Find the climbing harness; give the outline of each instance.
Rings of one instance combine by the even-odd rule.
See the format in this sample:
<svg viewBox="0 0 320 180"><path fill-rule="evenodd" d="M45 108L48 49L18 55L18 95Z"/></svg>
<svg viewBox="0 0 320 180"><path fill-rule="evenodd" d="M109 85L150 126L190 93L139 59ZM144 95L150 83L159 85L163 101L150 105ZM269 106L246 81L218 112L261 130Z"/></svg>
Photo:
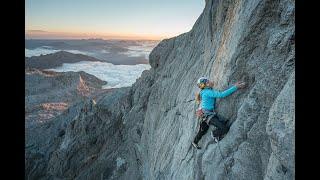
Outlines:
<svg viewBox="0 0 320 180"><path fill-rule="evenodd" d="M196 111L196 113L197 117L202 118L204 115L203 110L200 108L199 107Z"/></svg>

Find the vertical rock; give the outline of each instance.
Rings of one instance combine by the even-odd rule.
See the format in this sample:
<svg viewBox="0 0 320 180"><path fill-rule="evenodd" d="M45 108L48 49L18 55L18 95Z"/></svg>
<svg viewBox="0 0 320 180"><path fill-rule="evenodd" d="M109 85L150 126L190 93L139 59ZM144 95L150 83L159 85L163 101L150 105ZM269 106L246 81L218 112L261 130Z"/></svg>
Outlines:
<svg viewBox="0 0 320 180"><path fill-rule="evenodd" d="M270 110L268 123L266 129L268 134L270 138L272 153L269 162L268 166L268 170L266 174L265 179L294 179L295 175L295 111L295 74L293 73L283 89L279 95L276 99L271 109Z"/></svg>

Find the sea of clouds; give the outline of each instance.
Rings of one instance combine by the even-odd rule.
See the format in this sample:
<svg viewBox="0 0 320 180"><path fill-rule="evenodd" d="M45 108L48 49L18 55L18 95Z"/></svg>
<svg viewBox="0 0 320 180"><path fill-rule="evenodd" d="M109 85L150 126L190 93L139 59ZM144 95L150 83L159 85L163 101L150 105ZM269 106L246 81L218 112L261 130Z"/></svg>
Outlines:
<svg viewBox="0 0 320 180"><path fill-rule="evenodd" d="M145 43L143 44L139 44L142 46L131 46L127 47L129 51L121 53L124 54L128 56L129 57L135 57L144 56L146 60L150 58L148 57L153 48L157 45L155 44L149 44Z"/></svg>
<svg viewBox="0 0 320 180"><path fill-rule="evenodd" d="M65 63L60 67L52 69L48 69L57 72L63 72L72 71L76 72L83 71L87 73L91 74L102 80L107 81L107 85L103 86L104 89L114 88L127 87L131 86L141 75L143 71L152 68L149 64L123 65L115 65L110 63L104 62L97 62L84 61L76 63ZM123 53L129 57L135 57L144 56L147 60L150 53L157 43L141 42L143 43L138 43L142 46L127 46L128 51ZM56 49L50 46L43 46L33 49L29 49L25 48L25 56L28 57L51 54L62 50ZM98 58L97 55L100 53L109 53L107 46L106 49L101 50L101 52L73 50L63 50L75 54L82 54Z"/></svg>
<svg viewBox="0 0 320 180"><path fill-rule="evenodd" d="M114 65L110 63L103 62L99 62L81 61L82 62L74 63L65 63L60 67L52 69L48 69L53 71L60 72L75 71L73 72L83 71L87 73L91 74L102 80L108 81L106 82L108 83L101 88L105 89L125 87L128 87L135 83L136 79L140 77L143 71L151 68L152 67L148 64L125 65Z"/></svg>
<svg viewBox="0 0 320 180"><path fill-rule="evenodd" d="M157 44L158 43L150 42L140 42L139 45L135 46L131 46L125 47L129 50L120 54L122 54L126 55L129 57L138 57L143 56L146 58L144 59L149 59L149 55L152 50ZM25 48L25 56L28 57L44 55L51 54L60 51L62 51L62 49L56 49L50 46L43 46L33 49L29 49ZM90 51L70 50L63 50L71 53L78 54L82 54L94 57L99 59L98 53L99 54L106 54L110 53L108 50L109 47L105 47L107 48L98 52L92 51L88 52Z"/></svg>

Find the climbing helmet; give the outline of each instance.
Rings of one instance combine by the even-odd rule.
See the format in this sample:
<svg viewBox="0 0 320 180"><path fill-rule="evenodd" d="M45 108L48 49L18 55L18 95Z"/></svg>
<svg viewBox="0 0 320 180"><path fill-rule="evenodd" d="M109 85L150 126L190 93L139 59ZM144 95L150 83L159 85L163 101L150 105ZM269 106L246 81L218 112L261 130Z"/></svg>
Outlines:
<svg viewBox="0 0 320 180"><path fill-rule="evenodd" d="M199 78L197 82L197 86L202 89L203 88L205 87L206 83L208 83L209 82L208 78L204 77L200 77L202 78Z"/></svg>

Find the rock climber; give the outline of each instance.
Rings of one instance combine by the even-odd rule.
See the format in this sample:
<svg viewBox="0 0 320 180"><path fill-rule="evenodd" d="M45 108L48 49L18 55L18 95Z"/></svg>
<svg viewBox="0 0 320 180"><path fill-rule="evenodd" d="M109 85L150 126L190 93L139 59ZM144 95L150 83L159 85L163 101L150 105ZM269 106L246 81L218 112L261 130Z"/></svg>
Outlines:
<svg viewBox="0 0 320 180"><path fill-rule="evenodd" d="M195 148L200 149L198 143L202 137L206 133L209 128L209 125L212 125L216 128L210 133L215 142L219 142L228 131L230 129L227 125L227 121L223 121L217 114L215 111L215 98L222 98L227 96L231 94L237 90L245 87L245 83L240 81L236 83L228 89L222 92L213 89L214 83L205 77L200 77L197 82L197 86L200 88L200 92L196 94L196 102L199 106L196 112L197 116L200 117L200 124L198 132L193 141L192 144Z"/></svg>

